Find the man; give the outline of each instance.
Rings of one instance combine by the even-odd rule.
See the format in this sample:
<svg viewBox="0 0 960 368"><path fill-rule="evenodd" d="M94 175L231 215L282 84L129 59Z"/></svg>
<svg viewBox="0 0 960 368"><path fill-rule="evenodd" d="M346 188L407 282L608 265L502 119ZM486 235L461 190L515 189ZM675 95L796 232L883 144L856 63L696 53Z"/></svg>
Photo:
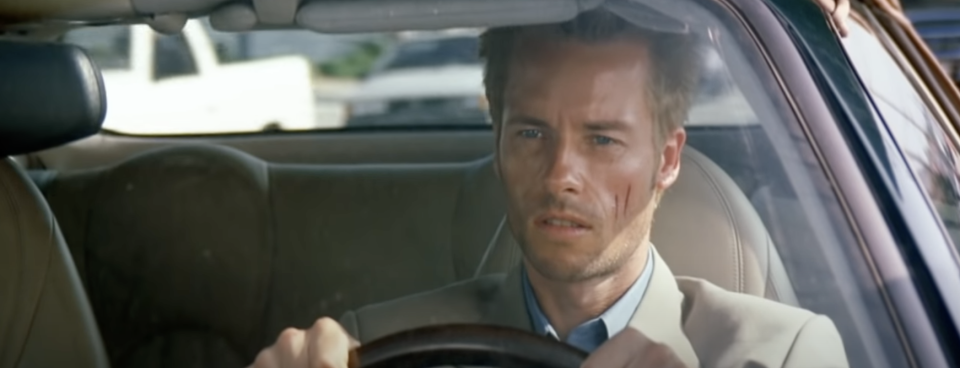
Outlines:
<svg viewBox="0 0 960 368"><path fill-rule="evenodd" d="M585 367L844 367L848 365L839 334L829 318L757 297L728 292L703 280L674 276L649 241L653 215L662 193L676 181L686 135L682 123L696 88L698 66L692 42L687 36L661 34L639 28L604 10L594 10L561 24L494 29L482 36L482 51L487 60L485 81L496 138L496 168L508 198L507 215L509 226L523 253L523 264L504 277L488 276L347 313L339 323L324 317L308 330L289 329L257 357L253 367L348 367L352 348L387 334L429 324L463 322L496 324L525 329L561 340L591 353ZM822 0L821 4L842 21L849 4Z"/></svg>

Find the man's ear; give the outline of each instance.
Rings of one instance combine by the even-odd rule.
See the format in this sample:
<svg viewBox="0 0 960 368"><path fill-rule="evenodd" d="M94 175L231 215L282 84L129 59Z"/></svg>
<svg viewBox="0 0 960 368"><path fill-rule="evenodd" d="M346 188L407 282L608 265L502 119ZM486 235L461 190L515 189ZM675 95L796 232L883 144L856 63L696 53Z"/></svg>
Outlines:
<svg viewBox="0 0 960 368"><path fill-rule="evenodd" d="M660 151L660 163L657 174L656 181L656 186L660 191L664 191L674 184L679 174L681 162L682 151L684 147L686 139L686 133L684 128L681 127L674 130L666 136Z"/></svg>

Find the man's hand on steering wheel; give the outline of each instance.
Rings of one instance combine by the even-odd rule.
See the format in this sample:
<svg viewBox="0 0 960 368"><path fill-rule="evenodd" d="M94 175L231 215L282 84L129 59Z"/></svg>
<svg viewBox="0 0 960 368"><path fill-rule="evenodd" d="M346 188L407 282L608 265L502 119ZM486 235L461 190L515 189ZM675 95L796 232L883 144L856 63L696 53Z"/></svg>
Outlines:
<svg viewBox="0 0 960 368"><path fill-rule="evenodd" d="M286 329L274 344L261 352L250 368L344 368L361 366L371 368L392 367L402 362L405 366L424 367L457 365L515 367L564 368L580 367L643 368L682 368L686 367L669 346L652 341L637 330L629 327L610 339L590 355L558 341L524 331L500 327L480 325L440 325L400 332L369 343L362 348L336 321L323 317L307 330Z"/></svg>
<svg viewBox="0 0 960 368"><path fill-rule="evenodd" d="M255 361L249 368L351 368L357 366L356 349L360 344L350 336L338 322L332 319L325 317L318 320L307 330L288 328L281 333L275 343L258 354Z"/></svg>

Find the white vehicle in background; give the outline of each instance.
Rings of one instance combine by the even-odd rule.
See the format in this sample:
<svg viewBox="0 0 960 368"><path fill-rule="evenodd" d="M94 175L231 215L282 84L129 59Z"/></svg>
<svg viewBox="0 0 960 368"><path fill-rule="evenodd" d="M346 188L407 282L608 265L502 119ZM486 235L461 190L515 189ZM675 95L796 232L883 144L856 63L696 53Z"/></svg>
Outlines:
<svg viewBox="0 0 960 368"><path fill-rule="evenodd" d="M298 130L321 128L317 120L311 63L303 56L283 56L229 63L219 61L215 45L199 20L190 20L180 34L162 35L145 25L87 28L69 32L63 40L83 47L101 67L107 94L108 108L104 129L129 134L196 134L226 132L244 132L279 129ZM342 122L319 122L336 125Z"/></svg>
<svg viewBox="0 0 960 368"><path fill-rule="evenodd" d="M450 125L482 125L490 122L483 80L483 66L478 54L478 30L461 29L444 32L405 32L368 75L347 101L347 127ZM690 113L688 124L699 126L723 126L740 122L757 122L743 97L734 93L733 84L718 53L709 47L704 47L704 72L700 77L701 90L696 106Z"/></svg>
<svg viewBox="0 0 960 368"><path fill-rule="evenodd" d="M380 62L360 85L347 102L348 114L346 125L350 127L377 126L471 125L481 125L489 123L483 83L483 67L478 55L478 30L457 30L442 33L430 32L412 32L404 34L393 48L387 52Z"/></svg>

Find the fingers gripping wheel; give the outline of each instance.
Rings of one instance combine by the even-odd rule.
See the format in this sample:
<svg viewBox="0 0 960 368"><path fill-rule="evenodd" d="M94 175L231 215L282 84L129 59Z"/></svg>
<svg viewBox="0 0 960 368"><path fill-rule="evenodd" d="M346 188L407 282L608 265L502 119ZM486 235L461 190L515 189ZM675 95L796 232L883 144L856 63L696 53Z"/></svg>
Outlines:
<svg viewBox="0 0 960 368"><path fill-rule="evenodd" d="M419 368L446 366L484 366L510 368L579 368L588 354L561 342L521 330L484 325L455 324L434 326L405 331L390 335L361 346L358 350L359 363L362 368L379 368L396 367Z"/></svg>

